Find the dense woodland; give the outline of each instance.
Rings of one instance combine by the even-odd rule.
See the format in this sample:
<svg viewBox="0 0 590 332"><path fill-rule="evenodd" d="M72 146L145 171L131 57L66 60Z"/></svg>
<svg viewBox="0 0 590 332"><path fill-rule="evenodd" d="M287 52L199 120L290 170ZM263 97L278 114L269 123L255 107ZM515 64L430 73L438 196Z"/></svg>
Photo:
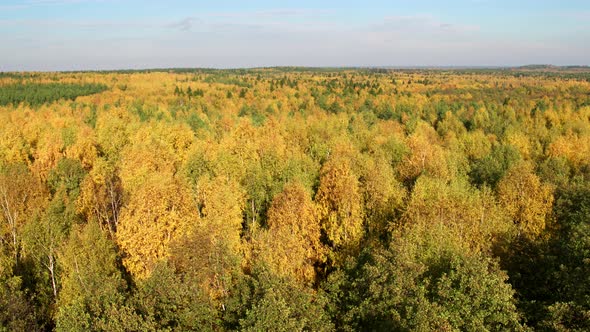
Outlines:
<svg viewBox="0 0 590 332"><path fill-rule="evenodd" d="M581 331L590 329L590 75L586 72L551 72L500 70L367 70L271 68L250 70L179 70L72 73L0 74L0 331L213 331L234 330L257 331L454 331Z"/></svg>

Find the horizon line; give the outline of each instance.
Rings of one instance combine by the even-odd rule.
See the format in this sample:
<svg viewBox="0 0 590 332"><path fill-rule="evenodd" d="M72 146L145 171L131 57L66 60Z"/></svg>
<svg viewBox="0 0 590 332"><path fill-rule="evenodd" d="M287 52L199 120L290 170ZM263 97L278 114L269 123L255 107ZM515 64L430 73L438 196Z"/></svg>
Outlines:
<svg viewBox="0 0 590 332"><path fill-rule="evenodd" d="M229 67L156 67L132 68L96 69L49 70L16 70L4 71L0 70L2 74L13 73L67 73L90 72L130 72L153 71L160 71L189 70L193 71L202 70L216 70L221 71L228 70L249 70L272 69L298 69L303 70L316 69L321 70L332 69L336 70L373 69L398 70L443 70L484 69L507 70L516 69L531 70L556 69L560 70L569 69L585 69L590 70L590 65L580 64L557 65L549 64L526 64L522 65L406 65L374 65L316 66L292 65L284 65Z"/></svg>

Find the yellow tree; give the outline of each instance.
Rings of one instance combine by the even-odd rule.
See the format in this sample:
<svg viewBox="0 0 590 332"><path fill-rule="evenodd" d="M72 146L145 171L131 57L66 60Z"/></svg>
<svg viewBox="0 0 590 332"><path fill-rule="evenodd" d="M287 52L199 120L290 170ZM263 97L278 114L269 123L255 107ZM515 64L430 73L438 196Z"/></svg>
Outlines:
<svg viewBox="0 0 590 332"><path fill-rule="evenodd" d="M498 185L498 193L499 201L518 227L519 233L527 237L533 237L537 236L545 229L546 223L546 219L551 210L553 199L552 189L549 185L542 183L538 176L534 174L531 165L523 162L512 167Z"/></svg>
<svg viewBox="0 0 590 332"><path fill-rule="evenodd" d="M365 215L369 234L372 239L376 239L380 236L385 233L389 223L392 222L397 210L402 207L406 192L400 182L396 179L392 168L385 158L371 158L367 162L362 171L361 180L361 188L364 204Z"/></svg>
<svg viewBox="0 0 590 332"><path fill-rule="evenodd" d="M482 129L476 129L478 130L471 131L462 136L459 143L461 147L467 158L471 160L479 160L483 158L487 155L492 151L492 144L495 140L495 137L490 135L486 135Z"/></svg>
<svg viewBox="0 0 590 332"><path fill-rule="evenodd" d="M325 249L320 241L321 231L317 214L309 193L301 183L297 182L286 184L281 193L275 196L268 212L268 230L260 230L253 242L254 259L260 260L272 270L277 275L291 277L304 283L310 284L315 281L315 264L323 262L325 258Z"/></svg>
<svg viewBox="0 0 590 332"><path fill-rule="evenodd" d="M96 136L94 132L90 127L77 124L75 125L80 128L76 128L78 132L76 134L77 136L75 141L71 145L66 148L65 153L66 157L74 159L78 159L86 169L93 167L98 155L97 147Z"/></svg>
<svg viewBox="0 0 590 332"><path fill-rule="evenodd" d="M126 190L132 191L141 186L142 182L150 178L152 174L157 173L175 174L186 159L192 143L194 140L194 135L189 127L185 125L172 125L162 122L150 123L139 128L132 137L129 144L121 151L121 179Z"/></svg>
<svg viewBox="0 0 590 332"><path fill-rule="evenodd" d="M11 252L16 262L19 256L21 228L34 213L35 210L42 209L47 197L47 193L45 189L38 179L33 176L24 164L9 164L0 168L0 208L1 214L0 235L1 243L5 244Z"/></svg>
<svg viewBox="0 0 590 332"><path fill-rule="evenodd" d="M169 245L174 238L183 235L191 225L197 223L199 218L195 203L189 187L182 181L167 174L154 174L130 195L129 201L120 214L117 232L117 241L127 255L124 259L124 264L133 275L140 278L148 276L157 261L168 256Z"/></svg>
<svg viewBox="0 0 590 332"><path fill-rule="evenodd" d="M123 203L123 190L120 178L118 176L118 170L114 163L108 161L103 158L98 158L95 162L94 167L90 170L89 174L83 181L80 186L80 195L76 203L78 211L84 214L87 220L96 220L102 228L106 228L113 239L116 234L120 211Z"/></svg>
<svg viewBox="0 0 590 332"><path fill-rule="evenodd" d="M419 122L414 133L409 137L407 142L410 152L398 167L398 170L403 179L412 180L423 174L428 174L447 179L451 178L453 175L449 169L446 160L447 156L440 144L437 132L428 124L424 122Z"/></svg>
<svg viewBox="0 0 590 332"><path fill-rule="evenodd" d="M150 122L141 126L131 137L130 141L120 150L120 171L121 185L127 200L125 208L121 210L117 223L117 240L121 247L128 255L123 262L136 277L144 277L148 275L157 261L167 256L170 242L177 236L184 234L188 228L198 220L198 213L194 197L186 180L175 175L184 161L194 139L194 135L188 126L179 124L169 124L165 122ZM88 181L101 182L100 174L95 174L95 179ZM92 206L92 200L85 196L87 202L83 206ZM112 156L119 154L117 146ZM112 202L114 198L107 198ZM115 187L119 184L113 183Z"/></svg>
<svg viewBox="0 0 590 332"><path fill-rule="evenodd" d="M201 224L210 229L216 239L227 242L232 251L238 253L241 249L241 245L240 234L242 230L242 215L244 207L244 199L245 195L243 190L237 182L224 176L219 176L212 179L206 177L200 180L198 186L198 196L202 220Z"/></svg>
<svg viewBox="0 0 590 332"><path fill-rule="evenodd" d="M12 112L4 111L0 114L0 156L1 160L11 163L16 163L20 162L25 163L28 161L29 154L31 151L31 145L23 135L23 129L27 124L31 114L22 110Z"/></svg>
<svg viewBox="0 0 590 332"><path fill-rule="evenodd" d="M128 111L122 108L116 108L111 110L98 113L96 124L96 140L104 154L109 159L115 160L118 159L120 153L129 142L130 133L133 123L132 118Z"/></svg>
<svg viewBox="0 0 590 332"><path fill-rule="evenodd" d="M551 143L547 150L547 155L554 157L565 157L576 170L581 169L590 165L590 134L582 135L575 135L571 133L567 133L566 135L560 136Z"/></svg>
<svg viewBox="0 0 590 332"><path fill-rule="evenodd" d="M531 159L533 152L533 147L531 143L531 139L525 132L515 130L511 130L506 134L505 139L506 143L512 146L517 149L522 157L526 160Z"/></svg>
<svg viewBox="0 0 590 332"><path fill-rule="evenodd" d="M206 176L198 180L197 187L197 202L200 214L200 220L192 224L185 236L179 237L172 247L170 260L178 272L199 282L212 299L220 299L227 295L231 284L231 274L240 268L242 255L241 233L242 229L242 217L245 195L238 183L223 176L216 177L211 179Z"/></svg>
<svg viewBox="0 0 590 332"><path fill-rule="evenodd" d="M320 185L315 197L321 222L321 226L326 235L329 242L332 247L344 254L356 251L363 236L363 214L361 202L361 196L357 177L352 172L349 163L346 159L340 158L331 158L322 166L320 178ZM334 260L338 261L339 257Z"/></svg>
<svg viewBox="0 0 590 332"><path fill-rule="evenodd" d="M58 117L51 113L44 118L38 117L33 117L30 123L23 129L24 135L30 145L36 147L31 150L32 160L30 167L35 175L45 180L50 172L64 156L63 152L64 144L60 128L63 125Z"/></svg>
<svg viewBox="0 0 590 332"><path fill-rule="evenodd" d="M459 241L473 250L489 250L493 240L496 236L510 231L510 223L506 215L497 204L490 190L484 187L480 190L471 186L465 178L458 178L449 182L442 179L425 176L421 176L417 180L406 208L403 219L407 226L420 225L425 228L440 228L446 231L454 233Z"/></svg>

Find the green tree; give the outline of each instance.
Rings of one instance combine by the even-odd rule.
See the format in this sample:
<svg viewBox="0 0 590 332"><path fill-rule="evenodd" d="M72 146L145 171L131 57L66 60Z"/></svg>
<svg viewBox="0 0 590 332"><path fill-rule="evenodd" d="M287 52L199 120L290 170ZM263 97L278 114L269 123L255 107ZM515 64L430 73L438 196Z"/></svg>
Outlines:
<svg viewBox="0 0 590 332"><path fill-rule="evenodd" d="M398 218L407 194L401 183L395 177L393 169L385 160L379 159L369 159L367 165L361 170L360 183L365 214L365 222L370 237L374 240L387 235L388 229L397 217Z"/></svg>
<svg viewBox="0 0 590 332"><path fill-rule="evenodd" d="M102 331L110 331L113 327L122 324L116 321L119 317L112 314L113 310L120 310L124 306L125 294L127 287L126 283L118 267L118 259L115 245L105 235L96 222L92 222L73 231L68 240L62 248L58 256L62 272L61 283L58 304L59 308L56 317L56 330L63 331L81 331L85 330Z"/></svg>
<svg viewBox="0 0 590 332"><path fill-rule="evenodd" d="M326 300L322 295L296 285L291 279L277 277L263 270L255 272L253 278L245 279L250 290L250 296L247 305L243 307L244 311L239 321L239 329L246 331L332 331L333 327L325 310Z"/></svg>
<svg viewBox="0 0 590 332"><path fill-rule="evenodd" d="M41 331L41 326L37 325L37 320L35 308L28 298L27 293L22 290L22 283L19 277L0 276L0 331Z"/></svg>
<svg viewBox="0 0 590 332"><path fill-rule="evenodd" d="M371 251L360 257L356 265L350 265L346 270L332 274L326 287L334 300L333 318L341 324L340 330L455 330L474 331L523 330L513 298L513 291L507 282L507 276L492 259L471 253L454 244L453 234L440 227L414 227L392 241L389 247Z"/></svg>
<svg viewBox="0 0 590 332"><path fill-rule="evenodd" d="M42 214L27 224L24 230L24 242L23 249L25 256L34 260L41 271L44 279L51 288L53 299L57 300L60 284L59 286L61 268L58 262L58 252L60 247L68 237L73 225L78 223L79 219L76 213L74 205L69 199L64 187L61 187Z"/></svg>
<svg viewBox="0 0 590 332"><path fill-rule="evenodd" d="M174 269L164 262L160 262L156 265L148 278L139 282L138 289L131 302L139 317L135 318L139 326L136 330L155 331L218 331L221 323L218 316L218 312L211 301L197 283L192 282L190 278L186 279L181 275L175 273Z"/></svg>
<svg viewBox="0 0 590 332"><path fill-rule="evenodd" d="M486 184L494 188L510 168L521 159L519 152L511 146L507 145L499 145L493 147L491 153L482 158L475 160L470 171L470 177L473 183L480 185Z"/></svg>
<svg viewBox="0 0 590 332"><path fill-rule="evenodd" d="M449 182L427 176L420 176L417 180L406 206L402 219L403 223L409 225L419 225L423 227L445 227L449 232L453 232L457 240L469 250L489 252L498 239L513 233L514 229L509 217L497 202L492 192L486 187L478 189L470 185L466 179L458 178Z"/></svg>
<svg viewBox="0 0 590 332"><path fill-rule="evenodd" d="M586 261L590 253L590 186L583 181L578 180L571 184L558 188L555 194L555 202L553 209L555 224L545 230L542 237L530 239L522 238L515 241L501 254L503 267L509 272L510 280L518 294L520 308L526 315L530 326L540 330L563 331L586 331L590 326L590 269Z"/></svg>

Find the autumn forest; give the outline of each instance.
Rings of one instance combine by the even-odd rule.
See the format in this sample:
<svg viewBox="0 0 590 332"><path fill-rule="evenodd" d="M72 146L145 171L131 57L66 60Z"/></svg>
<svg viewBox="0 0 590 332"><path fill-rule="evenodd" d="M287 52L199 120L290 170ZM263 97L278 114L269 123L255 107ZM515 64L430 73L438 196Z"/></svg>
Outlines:
<svg viewBox="0 0 590 332"><path fill-rule="evenodd" d="M347 69L278 67L243 70L188 69L94 72L0 73L0 331L590 331L590 72L571 68L457 69Z"/></svg>

